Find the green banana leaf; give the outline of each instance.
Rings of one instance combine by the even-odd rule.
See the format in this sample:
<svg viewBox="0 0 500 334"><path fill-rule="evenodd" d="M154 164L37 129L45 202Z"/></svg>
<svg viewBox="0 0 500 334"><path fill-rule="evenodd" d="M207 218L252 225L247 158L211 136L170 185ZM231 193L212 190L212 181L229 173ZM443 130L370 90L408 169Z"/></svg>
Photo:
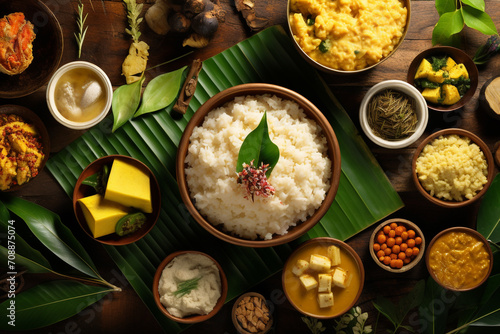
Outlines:
<svg viewBox="0 0 500 334"><path fill-rule="evenodd" d="M14 197L7 197L2 199L5 206L25 222L33 233L48 249L65 262L88 276L96 278L100 278L96 268L87 252L66 226L61 221L59 216L48 210L40 206L29 201ZM21 222L16 221L16 224Z"/></svg>
<svg viewBox="0 0 500 334"><path fill-rule="evenodd" d="M2 320L0 323L0 330L5 331L22 331L34 329L47 326L58 322L68 318L80 312L80 311L104 297L112 289L88 285L86 285L73 281L62 280L64 281L52 281L42 283L30 289L16 295L15 299L8 299L0 305L0 316ZM14 319L9 318L10 312L9 308L11 300L15 301ZM14 325L8 323L15 319Z"/></svg>
<svg viewBox="0 0 500 334"><path fill-rule="evenodd" d="M477 231L483 235L486 239L496 243L500 242L500 173L494 179L484 196L481 202L477 219Z"/></svg>
<svg viewBox="0 0 500 334"><path fill-rule="evenodd" d="M305 62L295 50L289 37L281 27L275 25L205 61L199 76L198 85L187 112L180 119L169 114L168 109L139 117L128 122L115 133L111 133L112 120L108 118L85 134L48 161L47 167L70 197L79 174L86 166L99 157L111 154L123 154L137 158L149 166L157 178L162 192L162 208L158 222L148 235L134 244L119 247L105 246L107 251L128 279L135 290L168 333L180 332L184 327L167 319L156 307L151 289L154 274L159 263L173 250L192 249L203 251L211 255L220 262L228 278L229 284L227 301L280 270L295 245L304 240L319 236L329 236L345 240L402 207L403 203L361 137L347 114L316 71ZM287 87L303 95L314 103L325 114L334 129L340 145L342 160L342 173L338 192L334 203L323 219L308 233L296 242L272 248L256 249L234 246L217 239L200 227L191 217L181 200L175 177L175 162L178 144L184 129L192 115L204 102L217 93L232 86L251 82L267 82Z"/></svg>

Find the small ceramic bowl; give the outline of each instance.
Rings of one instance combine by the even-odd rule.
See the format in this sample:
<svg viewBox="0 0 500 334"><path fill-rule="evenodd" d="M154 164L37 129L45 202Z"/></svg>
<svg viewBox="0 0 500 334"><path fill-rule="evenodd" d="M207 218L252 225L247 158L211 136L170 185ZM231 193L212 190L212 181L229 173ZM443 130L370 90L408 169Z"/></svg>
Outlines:
<svg viewBox="0 0 500 334"><path fill-rule="evenodd" d="M336 69L327 66L318 62L310 57L301 47L294 37L291 24L290 23L291 4L291 0L288 0L287 9L287 29L295 47L301 56L310 64L317 69L330 74L343 75L358 74L372 69L382 63L389 58L396 52L399 47L403 42L408 31L410 22L411 14L411 0L403 0L401 1L407 10L407 14L406 23L400 39L398 43L394 46L392 50L387 56L383 58L378 62L372 65L366 67L362 69L349 71L347 70Z"/></svg>
<svg viewBox="0 0 500 334"><path fill-rule="evenodd" d="M196 112L187 125L180 140L176 163L176 174L181 197L189 212L198 223L209 232L221 240L241 246L254 247L266 247L280 245L291 241L301 236L314 226L324 215L328 210L334 199L339 185L341 166L340 150L336 136L328 121L319 109L308 100L292 90L279 86L261 83L252 83L232 87L217 94L205 102ZM305 115L316 122L322 129L327 142L329 158L332 162L330 181L331 185L322 204L307 220L288 229L288 233L281 235L273 235L272 239L266 240L261 239L251 240L232 235L223 231L220 227L216 227L200 214L191 198L185 175L185 162L191 136L195 127L202 124L207 114L214 109L221 106L239 96L268 94L296 102L304 111Z"/></svg>
<svg viewBox="0 0 500 334"><path fill-rule="evenodd" d="M360 124L366 136L374 143L382 147L393 149L397 149L407 147L419 139L425 130L428 122L428 113L427 104L425 100L418 90L413 86L403 81L397 80L388 80L379 83L374 86L367 92L362 101L360 106L359 113ZM389 89L395 91L405 94L414 100L416 108L415 112L418 120L414 133L408 137L398 140L389 140L381 138L375 134L369 124L369 118L368 111L370 102L377 94Z"/></svg>
<svg viewBox="0 0 500 334"><path fill-rule="evenodd" d="M475 230L465 227L458 226L444 230L437 234L429 243L425 258L427 269L433 279L439 284L446 289L454 291L468 291L476 288L483 284L487 280L491 273L493 265L493 253L485 237ZM484 244L489 262L489 266L483 278L472 285L461 287L452 286L450 282L442 282L432 267L431 259L434 255L434 247L437 241L442 237L450 233L464 233L469 235L480 241ZM454 250L456 245L460 243L461 249L456 251L455 256L465 253L467 257L477 264L485 260L477 258L477 248L474 252L475 256L472 256L471 248L476 248L476 246L470 246L467 252L463 250L464 241L462 238L459 242L458 239L454 245L449 241L445 247L445 252L448 253ZM465 270L470 269L471 263L466 263L466 260L456 259L456 263L447 263L442 261L438 258L435 259L439 264L439 268L450 265L448 273L452 275L460 275L460 272L455 271L457 268L461 268ZM472 276L477 276L477 268L474 268L475 272Z"/></svg>
<svg viewBox="0 0 500 334"><path fill-rule="evenodd" d="M265 298L261 294L254 292L249 292L240 296L235 302L232 309L232 320L235 327L239 334L264 334L270 331L273 322L273 318L271 314ZM267 318L262 321L262 328L257 328L257 331L251 331L249 327L244 328L245 325L239 320L242 313L239 313L238 309L242 310L244 304L249 303L254 307L257 307L265 313L268 314ZM255 308L250 311L255 313ZM257 314L258 318L259 316L263 317L261 314ZM250 308L246 308L247 311ZM256 299L257 303L254 302ZM267 322L263 322L267 320Z"/></svg>
<svg viewBox="0 0 500 334"><path fill-rule="evenodd" d="M93 239L103 244L117 246L130 244L137 241L149 233L158 220L161 208L161 197L159 185L155 176L149 168L142 162L134 158L122 155L111 155L97 159L86 167L80 175L76 183L73 194L73 209L78 222L87 235ZM107 165L111 166L114 159L121 159L140 168L149 173L150 179L151 196L153 212L146 214L147 219L145 223L141 228L134 232L120 237L114 233L104 236L95 239L87 223L78 200L85 197L93 195L96 193L93 187L81 183L87 178L102 170L103 166Z"/></svg>
<svg viewBox="0 0 500 334"><path fill-rule="evenodd" d="M221 266L217 261L207 254L196 251L177 251L167 256L159 265L154 276L152 290L155 302L160 311L167 317L172 320L181 323L189 324L198 323L209 319L219 312L226 300L228 289L228 284L226 276ZM174 316L168 312L164 305L160 302L159 284L163 271L169 262L170 263L176 256L187 254L199 254L207 257L215 263L219 271L221 284L221 295L213 309L210 313L203 315L192 315L181 318Z"/></svg>
<svg viewBox="0 0 500 334"><path fill-rule="evenodd" d="M0 114L4 114L8 115L12 114L20 116L25 122L29 124L34 125L38 132L40 136L42 146L42 150L44 157L38 169L39 174L43 169L50 155L50 138L46 128L43 122L34 112L27 108L22 106L14 105L4 105L0 107ZM8 192L16 191L24 187L32 182L34 178L29 181L21 185L14 185L10 188L3 191Z"/></svg>
<svg viewBox="0 0 500 334"><path fill-rule="evenodd" d="M286 262L283 270L282 279L282 284L286 297L293 307L303 314L312 317L322 319L328 319L338 317L351 309L356 303L362 292L364 284L365 270L362 262L358 254L347 244L342 241L333 238L325 237L319 237L307 241L300 245L290 256ZM301 283L299 278L291 271L298 260L302 260L309 261L312 254L327 256L327 248L330 246L337 246L340 250L341 263L330 270L340 267L348 272L345 289L332 284L331 292L332 290L334 301L334 305L326 308L320 308L317 301L318 288L314 288L308 291L305 288ZM303 274L315 275L319 273L308 269Z"/></svg>
<svg viewBox="0 0 500 334"><path fill-rule="evenodd" d="M463 51L456 48L445 46L438 46L423 51L414 58L409 67L407 77L407 82L415 87L415 79L414 79L417 69L424 58L448 56L454 59L457 64L464 64L469 74L470 81L470 87L461 99L456 103L450 106L428 103L428 108L435 111L446 112L456 110L463 107L474 95L478 85L479 76L477 68L472 59Z"/></svg>
<svg viewBox="0 0 500 334"><path fill-rule="evenodd" d="M399 218L390 219L385 221L376 227L371 236L369 246L371 256L377 265L383 269L390 272L397 273L403 273L413 268L419 263L423 256L425 249L425 240L424 236L422 232L418 226L412 222L408 220ZM395 223L406 228L406 231L411 230L415 231L415 235L414 240L417 236L421 238L421 242L419 245L415 245L419 250L418 254L407 264L403 264L402 268L394 268L381 262L376 253L377 253L374 249L374 244L376 243L376 239L380 231L384 231L383 230L385 226L389 226L393 223ZM399 245L404 244L408 245L407 242L407 237L400 243L394 243ZM387 247L387 242L384 243ZM406 258L406 254L404 257Z"/></svg>
<svg viewBox="0 0 500 334"><path fill-rule="evenodd" d="M63 32L57 18L44 2L39 0L26 0L20 1L4 0L0 0L0 18L15 12L20 12L24 13L26 20L30 21L34 26L34 30L36 37L33 43L33 61L25 71L18 75L10 76L6 74L0 73L0 98L16 98L28 95L36 91L47 83L52 75L57 69L62 58L64 46Z"/></svg>
<svg viewBox="0 0 500 334"><path fill-rule="evenodd" d="M46 99L50 112L57 121L63 125L71 129L80 130L87 129L97 124L105 118L111 107L112 102L113 90L112 85L108 77L104 71L96 65L89 62L81 61L74 61L59 68L49 81L46 92ZM64 116L58 108L57 106L56 99L58 83L63 75L74 70L87 70L98 80L94 80L100 83L100 94L103 94L103 98L105 102L99 112L94 118L80 122L80 121L71 120ZM89 87L86 91L88 97L87 100L85 94L81 97L75 97L74 104L78 107L85 103L89 104L92 102L85 102L84 100L92 101L95 97L95 92L92 92ZM68 85L74 85L69 80Z"/></svg>
<svg viewBox="0 0 500 334"><path fill-rule="evenodd" d="M487 145L476 135L469 131L457 128L451 128L438 131L430 135L421 142L414 154L412 160L412 177L415 185L420 193L431 202L440 206L447 208L456 208L465 206L473 203L483 196L489 187L493 179L495 166L492 154ZM483 187L483 189L476 194L472 199L466 199L462 201L451 201L438 198L433 196L426 190L424 188L420 182L416 170L416 162L425 146L430 143L434 139L442 135L445 136L453 134L469 138L473 143L477 144L483 153L488 166L487 173L487 182Z"/></svg>

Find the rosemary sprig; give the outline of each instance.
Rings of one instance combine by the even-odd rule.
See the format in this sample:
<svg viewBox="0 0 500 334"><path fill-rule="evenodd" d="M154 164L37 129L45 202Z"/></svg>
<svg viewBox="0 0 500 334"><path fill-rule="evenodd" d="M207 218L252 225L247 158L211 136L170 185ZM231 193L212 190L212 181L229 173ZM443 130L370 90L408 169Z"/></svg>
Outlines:
<svg viewBox="0 0 500 334"><path fill-rule="evenodd" d="M78 58L82 57L81 56L82 48L85 37L88 27L88 26L84 28L85 22L87 18L88 14L88 12L84 17L83 14L84 6L80 0L78 7L77 19L78 33L74 33L78 47Z"/></svg>
<svg viewBox="0 0 500 334"><path fill-rule="evenodd" d="M143 4L137 4L135 0L123 0L127 11L127 17L130 28L126 28L125 30L133 39L135 43L138 43L141 32L139 31L139 27L143 19L139 17L142 11Z"/></svg>
<svg viewBox="0 0 500 334"><path fill-rule="evenodd" d="M199 276L199 277L181 282L177 284L177 290L173 293L175 297L181 298L183 296L189 293L198 287L198 283L201 278L201 276Z"/></svg>

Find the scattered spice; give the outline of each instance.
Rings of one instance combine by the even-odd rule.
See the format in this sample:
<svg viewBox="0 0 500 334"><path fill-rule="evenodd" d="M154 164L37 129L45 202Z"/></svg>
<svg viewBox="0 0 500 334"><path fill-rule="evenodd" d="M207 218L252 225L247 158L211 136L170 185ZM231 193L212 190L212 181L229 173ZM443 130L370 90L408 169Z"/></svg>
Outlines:
<svg viewBox="0 0 500 334"><path fill-rule="evenodd" d="M416 108L414 99L402 93L388 89L376 95L370 102L368 108L368 122L374 134L383 139L392 140L407 138L414 132L418 121L416 113Z"/></svg>
<svg viewBox="0 0 500 334"><path fill-rule="evenodd" d="M202 67L202 63L200 59L195 59L192 64L189 71L183 86L181 89L179 96L173 108L173 110L181 114L185 114L189 105L190 101L193 96L195 92L198 80L198 75Z"/></svg>
<svg viewBox="0 0 500 334"><path fill-rule="evenodd" d="M235 310L235 315L237 320L241 327L251 333L257 333L263 331L270 322L271 321L269 309L267 306L266 301L261 298L257 296L246 296L239 302Z"/></svg>
<svg viewBox="0 0 500 334"><path fill-rule="evenodd" d="M236 9L241 13L247 24L249 28L253 31L258 31L264 28L268 23L268 19L259 17L256 16L255 9L255 5L254 0L235 0Z"/></svg>
<svg viewBox="0 0 500 334"><path fill-rule="evenodd" d="M245 188L246 192L245 198L247 199L251 197L252 201L254 201L254 196L270 197L275 194L275 188L268 182L266 174L269 168L269 164L262 164L257 169L254 165L254 160L252 160L249 165L243 162L243 170L237 174L238 178L237 182Z"/></svg>

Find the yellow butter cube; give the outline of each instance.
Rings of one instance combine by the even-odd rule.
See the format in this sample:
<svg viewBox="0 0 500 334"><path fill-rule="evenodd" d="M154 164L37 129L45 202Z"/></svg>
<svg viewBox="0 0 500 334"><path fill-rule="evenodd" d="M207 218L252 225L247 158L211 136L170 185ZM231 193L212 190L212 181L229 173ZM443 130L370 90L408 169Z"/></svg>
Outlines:
<svg viewBox="0 0 500 334"><path fill-rule="evenodd" d="M452 105L459 101L460 99L461 98L457 88L454 86L450 84L446 84L442 86L443 96L444 94L444 99L442 103L445 105Z"/></svg>
<svg viewBox="0 0 500 334"><path fill-rule="evenodd" d="M432 82L439 83L443 83L446 78L448 77L448 73L442 70L437 70L439 71L430 71L428 74L427 79Z"/></svg>
<svg viewBox="0 0 500 334"><path fill-rule="evenodd" d="M318 287L318 283L314 277L310 275L304 274L306 275L302 275L299 277L300 281L306 290L308 290L308 291L317 287Z"/></svg>
<svg viewBox="0 0 500 334"><path fill-rule="evenodd" d="M456 64L456 63L453 58L449 57L447 57L445 68L444 66L442 69L449 72Z"/></svg>
<svg viewBox="0 0 500 334"><path fill-rule="evenodd" d="M328 257L317 254L312 254L310 258L309 264L309 268L316 271L320 272L324 272L328 271L331 267L331 261Z"/></svg>
<svg viewBox="0 0 500 334"><path fill-rule="evenodd" d="M422 95L425 99L426 100L433 103L439 103L439 102L441 99L441 87L436 87L438 88L426 88L422 91Z"/></svg>
<svg viewBox="0 0 500 334"><path fill-rule="evenodd" d="M105 199L116 202L129 207L133 207L142 211L145 213L151 213L152 209L150 183L150 177L146 171L136 166L123 161L119 159L115 159L113 162L105 192Z"/></svg>
<svg viewBox="0 0 500 334"><path fill-rule="evenodd" d="M84 215L86 221L94 237L96 238L110 234L115 232L115 227L118 220L128 214L128 208L115 202L104 199L99 193L88 197L82 198L78 200Z"/></svg>
<svg viewBox="0 0 500 334"><path fill-rule="evenodd" d="M336 266L341 264L340 250L339 247L332 245L327 248L327 254L331 261L331 266Z"/></svg>
<svg viewBox="0 0 500 334"><path fill-rule="evenodd" d="M296 275L297 276L301 276L309 267L309 262L305 261L306 260L299 259L296 263L292 269L292 273Z"/></svg>
<svg viewBox="0 0 500 334"><path fill-rule="evenodd" d="M334 304L334 297L332 292L328 293L322 293L318 294L317 298L318 302L320 308L324 308L333 306Z"/></svg>
<svg viewBox="0 0 500 334"><path fill-rule="evenodd" d="M466 79L470 78L469 77L469 75L465 65L461 64L457 64L449 71L449 75L450 79L458 79L462 76Z"/></svg>
<svg viewBox="0 0 500 334"><path fill-rule="evenodd" d="M428 74L432 71L432 67L431 63L424 58L420 64L417 70L414 78L417 79L422 79L427 78Z"/></svg>

